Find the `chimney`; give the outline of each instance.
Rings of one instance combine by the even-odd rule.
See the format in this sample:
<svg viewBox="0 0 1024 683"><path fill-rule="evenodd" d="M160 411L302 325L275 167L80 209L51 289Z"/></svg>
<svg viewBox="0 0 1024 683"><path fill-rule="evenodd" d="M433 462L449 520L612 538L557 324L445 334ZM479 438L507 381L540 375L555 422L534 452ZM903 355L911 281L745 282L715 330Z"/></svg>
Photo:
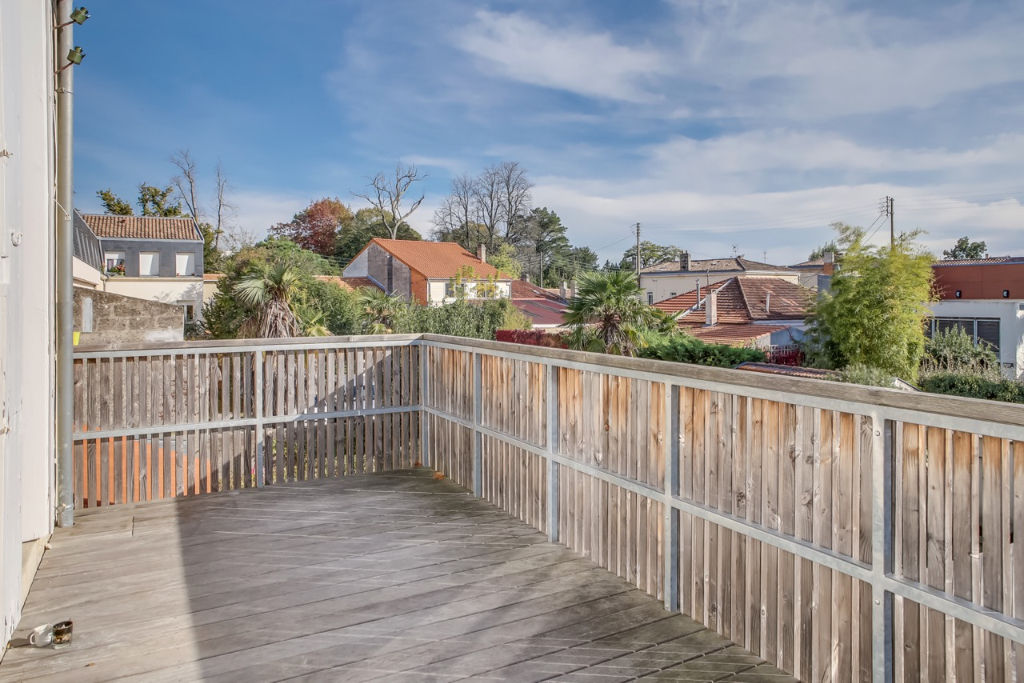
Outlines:
<svg viewBox="0 0 1024 683"><path fill-rule="evenodd" d="M477 250L477 256L480 261L486 263L486 244L480 243Z"/></svg>
<svg viewBox="0 0 1024 683"><path fill-rule="evenodd" d="M717 324L717 299L718 291L709 289L705 306L706 310L706 325L711 326Z"/></svg>
<svg viewBox="0 0 1024 683"><path fill-rule="evenodd" d="M770 314L771 291L766 292L765 309L766 314Z"/></svg>
<svg viewBox="0 0 1024 683"><path fill-rule="evenodd" d="M688 271L690 268L690 255L688 251L682 251L679 257L680 269L683 271Z"/></svg>
<svg viewBox="0 0 1024 683"><path fill-rule="evenodd" d="M823 266L822 270L823 274L830 275L834 274L835 262L835 253L832 251L827 251L823 256Z"/></svg>
<svg viewBox="0 0 1024 683"><path fill-rule="evenodd" d="M562 281L559 292L562 299L567 299L567 285L566 281Z"/></svg>
<svg viewBox="0 0 1024 683"><path fill-rule="evenodd" d="M699 309L701 298L701 287L700 280L699 277L696 281L696 308Z"/></svg>

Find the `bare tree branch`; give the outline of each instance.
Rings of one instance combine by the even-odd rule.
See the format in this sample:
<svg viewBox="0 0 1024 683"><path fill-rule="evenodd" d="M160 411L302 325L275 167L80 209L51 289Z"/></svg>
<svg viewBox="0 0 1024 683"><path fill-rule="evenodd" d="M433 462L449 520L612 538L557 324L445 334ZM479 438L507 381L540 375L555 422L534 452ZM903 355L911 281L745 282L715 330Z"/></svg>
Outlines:
<svg viewBox="0 0 1024 683"><path fill-rule="evenodd" d="M394 178L388 178L382 173L376 174L371 180L369 186L371 191L366 194L354 193L354 195L367 201L380 212L381 220L391 235L392 239L396 239L399 226L420 206L424 199L422 195L403 211L402 202L405 195L413 183L423 180L426 176L421 174L414 165L405 166L398 164L395 169Z"/></svg>
<svg viewBox="0 0 1024 683"><path fill-rule="evenodd" d="M180 150L171 157L171 163L178 168L182 175L173 176L172 183L185 204L188 212L196 222L201 222L201 210L198 200L198 193L196 167L189 150Z"/></svg>
<svg viewBox="0 0 1024 683"><path fill-rule="evenodd" d="M219 243L221 235L225 232L227 218L236 207L226 199L226 194L228 187L228 182L224 174L222 164L218 161L216 169L216 200L217 204L216 213L216 222L214 232L214 249L219 249Z"/></svg>
<svg viewBox="0 0 1024 683"><path fill-rule="evenodd" d="M505 161L495 168L500 183L502 210L502 216L505 227L504 241L515 244L520 241L521 235L516 234L516 230L523 225L522 219L529 206L531 198L530 191L532 185L527 178L525 170L515 161Z"/></svg>

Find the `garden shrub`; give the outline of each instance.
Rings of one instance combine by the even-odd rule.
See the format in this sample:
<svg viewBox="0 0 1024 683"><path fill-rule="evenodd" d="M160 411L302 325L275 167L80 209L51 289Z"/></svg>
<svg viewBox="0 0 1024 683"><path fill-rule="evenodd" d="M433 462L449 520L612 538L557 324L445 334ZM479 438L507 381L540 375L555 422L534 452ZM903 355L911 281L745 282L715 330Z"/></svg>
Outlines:
<svg viewBox="0 0 1024 683"><path fill-rule="evenodd" d="M733 347L728 345L710 344L692 336L681 333L675 333L670 335L656 334L644 334L646 344L639 349L638 355L642 357L669 361L730 368L744 362L765 362L766 354L759 349Z"/></svg>

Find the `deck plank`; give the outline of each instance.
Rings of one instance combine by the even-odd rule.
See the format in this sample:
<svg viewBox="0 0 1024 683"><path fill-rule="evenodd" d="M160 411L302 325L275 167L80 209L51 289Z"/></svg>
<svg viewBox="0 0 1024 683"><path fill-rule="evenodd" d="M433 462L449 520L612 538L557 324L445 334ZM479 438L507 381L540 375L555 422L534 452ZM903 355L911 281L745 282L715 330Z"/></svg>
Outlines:
<svg viewBox="0 0 1024 683"><path fill-rule="evenodd" d="M75 620L74 644L64 651L13 647L0 665L0 680L332 680L493 681L683 679L698 672L711 680L744 674L746 680L792 680L686 616L665 612L657 600L485 502L475 499L450 481L434 481L425 470L276 485L264 489L82 512L72 529L58 529L38 571L16 639L37 624L68 618Z"/></svg>

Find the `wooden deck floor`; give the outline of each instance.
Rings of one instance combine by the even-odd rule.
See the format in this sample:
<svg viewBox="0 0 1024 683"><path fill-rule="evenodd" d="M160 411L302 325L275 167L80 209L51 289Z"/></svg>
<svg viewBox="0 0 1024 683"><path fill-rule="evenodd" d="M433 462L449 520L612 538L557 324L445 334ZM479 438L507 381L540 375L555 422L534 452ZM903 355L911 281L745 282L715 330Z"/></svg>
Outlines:
<svg viewBox="0 0 1024 683"><path fill-rule="evenodd" d="M20 647L9 650L0 666L0 680L47 679L77 681L287 680L308 681L573 681L680 680L789 681L793 679L685 617L666 613L659 602L450 483L434 481L422 471L280 486L78 515L75 528L57 532L38 572L17 637L37 624L69 618L75 621L73 646L61 651Z"/></svg>

